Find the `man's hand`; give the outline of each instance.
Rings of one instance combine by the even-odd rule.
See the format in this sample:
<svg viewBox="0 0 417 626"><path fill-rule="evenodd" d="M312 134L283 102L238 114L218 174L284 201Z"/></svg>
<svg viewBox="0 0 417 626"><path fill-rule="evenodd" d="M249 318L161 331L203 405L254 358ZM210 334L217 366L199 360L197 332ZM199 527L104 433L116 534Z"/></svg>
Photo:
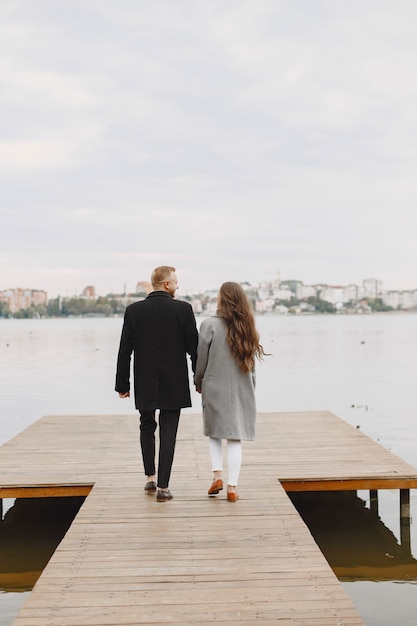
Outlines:
<svg viewBox="0 0 417 626"><path fill-rule="evenodd" d="M197 392L201 394L201 388L200 388L196 386L195 387Z"/></svg>
<svg viewBox="0 0 417 626"><path fill-rule="evenodd" d="M119 397L122 398L126 398L130 397L130 391L123 393L119 392Z"/></svg>

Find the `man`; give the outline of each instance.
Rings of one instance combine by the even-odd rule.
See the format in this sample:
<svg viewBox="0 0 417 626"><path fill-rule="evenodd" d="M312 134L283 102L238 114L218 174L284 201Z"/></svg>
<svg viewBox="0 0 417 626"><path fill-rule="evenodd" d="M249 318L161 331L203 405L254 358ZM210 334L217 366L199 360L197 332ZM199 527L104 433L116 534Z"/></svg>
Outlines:
<svg viewBox="0 0 417 626"><path fill-rule="evenodd" d="M144 301L129 305L126 310L119 348L115 389L121 398L130 397L130 363L132 350L135 356L133 365L135 404L140 413L140 440L145 474L148 478L144 489L148 493L156 493L157 502L165 502L173 497L168 488L174 454L177 431L181 408L191 406L191 400L188 375L187 352L190 356L193 373L195 369L198 335L195 318L190 304L174 299L178 285L175 267L159 266L153 272L151 278L153 290ZM155 432L157 425L155 418L155 409L159 409L159 437L160 441L157 484L155 470Z"/></svg>

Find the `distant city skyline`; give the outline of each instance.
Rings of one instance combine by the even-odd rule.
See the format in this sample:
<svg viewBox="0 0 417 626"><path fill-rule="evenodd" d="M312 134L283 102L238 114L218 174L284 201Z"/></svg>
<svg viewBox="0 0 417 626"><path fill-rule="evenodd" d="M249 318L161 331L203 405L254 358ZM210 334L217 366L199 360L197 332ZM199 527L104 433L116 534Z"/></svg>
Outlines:
<svg viewBox="0 0 417 626"><path fill-rule="evenodd" d="M361 284L337 285L330 285L323 283L309 285L300 280L280 280L278 273L275 278L253 284L246 281L242 284L257 312L262 313L309 313L314 312L327 313L344 312L355 313L378 312L392 310L417 311L417 288L413 290L384 290L382 281L374 278L364 279ZM5 317L29 310L35 316L62 314L80 315L86 312L109 315L118 314L130 303L142 299L152 291L152 285L147 281L138 281L134 290L117 293L98 294L94 285L88 285L80 292L69 296L49 297L45 290L17 289L0 290L0 316ZM200 292L193 292L184 295L176 293L178 298L188 297L196 313L215 313L217 306L217 288Z"/></svg>
<svg viewBox="0 0 417 626"><path fill-rule="evenodd" d="M293 278L282 277L280 271L268 273L270 277L252 282L247 280L235 281L241 283L247 283L253 288L257 289L268 284L273 284L277 279L280 283L299 282L306 286L326 286L332 288L346 288L350 286L362 287L368 281L376 281L380 286L380 291L417 291L417 280L416 285L401 289L391 288L387 288L382 280L377 277L370 277L364 278L357 282L342 283L341 281L331 283L323 281L318 281L310 283L298 277ZM29 285L23 286L19 285L4 287L0 286L0 292L17 289L39 291L47 292L47 298L82 296L84 291L89 291L89 294L83 294L91 296L94 289L95 297L106 296L113 294L117 295L138 293L136 292L144 290L147 282L150 287L150 281L143 278L139 278L130 289L125 282L119 291L112 290L103 292L98 290L94 282L86 283L81 289L76 289L72 292L54 292L52 295L48 290L43 287L34 287ZM177 295L188 295L199 294L219 290L220 284L199 290L190 290L178 289ZM140 289L137 285L141 285Z"/></svg>
<svg viewBox="0 0 417 626"><path fill-rule="evenodd" d="M329 273L324 271L324 276L317 275L308 267L298 275L277 269L277 263L270 268L262 269L259 276L256 275L256 266L249 271L224 268L220 271L214 272L211 278L209 271L199 280L195 278L193 268L186 268L169 260L157 262L135 273L135 268L130 269L124 280L122 275L117 281L107 280L99 273L93 277L93 272L81 271L77 275L78 281L70 281L67 273L63 273L61 283L56 277L52 280L48 274L37 276L36 280L30 280L32 273L29 269L27 273L22 270L21 281L12 283L12 274L7 283L3 282L5 277L4 272L1 278L0 291L11 288L34 289L46 290L49 297L80 295L87 285L93 285L99 295L105 295L109 293L123 293L126 287L126 292L133 292L139 282L149 282L154 267L165 264L175 266L179 282L178 293L182 294L199 293L219 288L222 283L229 280L241 283L248 282L253 285L272 280L278 275L281 280L300 280L307 285L317 285L346 286L350 284L361 285L363 281L370 277L381 281L385 290L412 290L417 288L417 273L407 281L405 277L396 283L393 278L387 279L379 274L374 276L370 274L360 276L355 282L349 272L341 272L342 276L338 277L333 267L332 272L333 280L325 280ZM314 276L313 281L300 276ZM207 262L210 267L211 258ZM11 274L8 270L5 275Z"/></svg>

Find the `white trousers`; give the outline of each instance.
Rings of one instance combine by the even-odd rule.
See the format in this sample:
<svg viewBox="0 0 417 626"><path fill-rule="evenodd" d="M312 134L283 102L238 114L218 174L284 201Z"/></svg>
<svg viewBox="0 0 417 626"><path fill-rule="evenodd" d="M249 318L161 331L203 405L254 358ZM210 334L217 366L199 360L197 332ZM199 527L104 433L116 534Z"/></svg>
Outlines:
<svg viewBox="0 0 417 626"><path fill-rule="evenodd" d="M242 448L240 440L227 440L227 454L228 476L228 484L235 487L238 483L242 457ZM220 439L209 437L209 449L212 466L212 471L223 471L223 454L222 439Z"/></svg>

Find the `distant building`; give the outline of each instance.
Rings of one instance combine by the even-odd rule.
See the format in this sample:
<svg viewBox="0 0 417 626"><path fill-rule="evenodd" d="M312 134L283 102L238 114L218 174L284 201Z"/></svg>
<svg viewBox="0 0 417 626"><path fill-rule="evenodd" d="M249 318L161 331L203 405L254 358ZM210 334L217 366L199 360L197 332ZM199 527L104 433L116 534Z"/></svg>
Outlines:
<svg viewBox="0 0 417 626"><path fill-rule="evenodd" d="M0 291L0 302L6 304L12 314L22 309L27 309L31 306L46 305L48 300L46 291L29 289L15 288L17 289L11 289Z"/></svg>
<svg viewBox="0 0 417 626"><path fill-rule="evenodd" d="M320 299L331 303L334 305L344 302L345 294L345 288L341 286L326 286L321 289L320 294Z"/></svg>
<svg viewBox="0 0 417 626"><path fill-rule="evenodd" d="M289 289L294 295L297 295L298 288L299 289L303 287L303 282L299 280L295 280L293 279L291 280L283 280L281 283L281 287L285 289Z"/></svg>
<svg viewBox="0 0 417 626"><path fill-rule="evenodd" d="M256 301L255 308L256 312L261 313L269 313L275 310L275 300L270 298L269 299L261 300Z"/></svg>
<svg viewBox="0 0 417 626"><path fill-rule="evenodd" d="M392 291L387 291L383 293L382 299L384 304L393 308L394 309L398 309L400 306L400 292L391 290Z"/></svg>
<svg viewBox="0 0 417 626"><path fill-rule="evenodd" d="M395 309L399 309L408 310L417 308L417 290L409 291L388 291L383 293L382 299L385 304Z"/></svg>
<svg viewBox="0 0 417 626"><path fill-rule="evenodd" d="M136 289L135 293L144 293L149 294L153 289L151 283L148 281L138 281L136 285Z"/></svg>
<svg viewBox="0 0 417 626"><path fill-rule="evenodd" d="M344 287L344 303L355 302L361 300L365 297L365 291L363 286L359 286L354 284L351 284Z"/></svg>
<svg viewBox="0 0 417 626"><path fill-rule="evenodd" d="M382 281L372 278L370 279L364 279L362 285L365 293L364 294L365 297L373 299L381 297L383 289Z"/></svg>
<svg viewBox="0 0 417 626"><path fill-rule="evenodd" d="M300 300L306 299L310 297L316 297L317 295L317 287L315 286L300 284L299 283L296 287L296 297Z"/></svg>
<svg viewBox="0 0 417 626"><path fill-rule="evenodd" d="M89 299L95 299L96 296L95 291L95 287L93 286L86 286L83 291L82 293L82 297Z"/></svg>
<svg viewBox="0 0 417 626"><path fill-rule="evenodd" d="M213 315L216 314L218 305L217 301L217 297L212 297L207 299L206 304L205 310L207 314Z"/></svg>
<svg viewBox="0 0 417 626"><path fill-rule="evenodd" d="M417 308L417 290L413 290L415 291L401 291L400 294L400 302L401 308L406 309L412 309Z"/></svg>
<svg viewBox="0 0 417 626"><path fill-rule="evenodd" d="M190 303L192 307L195 314L200 314L203 312L203 308L201 300L195 298L190 301Z"/></svg>
<svg viewBox="0 0 417 626"><path fill-rule="evenodd" d="M276 279L272 281L265 281L259 286L258 291L258 298L261 300L270 300L271 298L279 300L290 300L294 295L292 291L288 287L284 285L281 286L279 279Z"/></svg>

